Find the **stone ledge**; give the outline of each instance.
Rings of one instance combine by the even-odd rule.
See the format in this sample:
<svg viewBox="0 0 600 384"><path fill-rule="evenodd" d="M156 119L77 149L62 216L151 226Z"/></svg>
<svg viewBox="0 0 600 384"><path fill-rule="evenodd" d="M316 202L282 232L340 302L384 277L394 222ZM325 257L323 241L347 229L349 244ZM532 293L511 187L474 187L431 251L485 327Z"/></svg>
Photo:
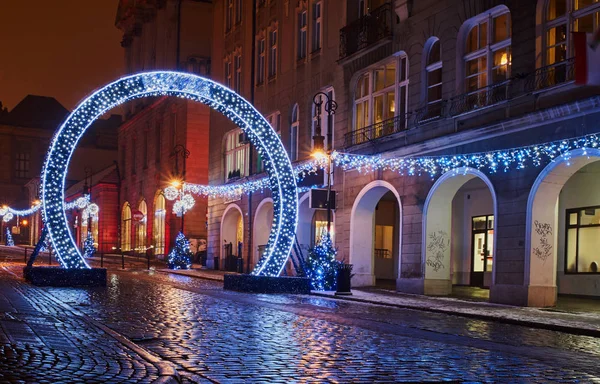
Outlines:
<svg viewBox="0 0 600 384"><path fill-rule="evenodd" d="M280 293L307 294L311 294L311 283L309 278L295 277L278 277L256 276L245 274L224 274L224 289L242 292L257 293Z"/></svg>
<svg viewBox="0 0 600 384"><path fill-rule="evenodd" d="M25 280L36 286L67 287L106 287L107 271L105 268L79 269L66 269L59 267L24 267L23 272Z"/></svg>

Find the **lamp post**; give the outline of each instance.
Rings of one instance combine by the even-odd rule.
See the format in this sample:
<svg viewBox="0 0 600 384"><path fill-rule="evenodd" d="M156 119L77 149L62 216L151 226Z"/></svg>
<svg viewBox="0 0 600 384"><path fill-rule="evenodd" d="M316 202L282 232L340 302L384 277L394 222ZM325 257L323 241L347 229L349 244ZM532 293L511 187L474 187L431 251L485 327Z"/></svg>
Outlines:
<svg viewBox="0 0 600 384"><path fill-rule="evenodd" d="M180 196L183 197L183 188L185 180L186 174L186 160L190 155L190 151L181 144L179 144L174 147L172 154L175 158L175 170L174 174L180 178L179 185L176 186L175 183L171 183L176 187L181 187ZM184 213L182 210L181 217L181 231L183 234L184 228ZM179 166L180 168L179 160L180 154L182 158L181 171L180 173Z"/></svg>
<svg viewBox="0 0 600 384"><path fill-rule="evenodd" d="M327 232L330 236L331 224L331 208L330 204L331 182L331 176L332 164L331 160L332 146L332 130L331 128L332 118L338 106L334 100L330 98L328 94L323 92L317 92L313 98L313 104L315 105L316 113L316 118L315 129L313 138L314 148L314 153L316 154L324 152L328 159L327 176L327 198L326 202L327 206ZM321 130L321 107L323 106L328 115L327 124L327 148L324 148L324 137Z"/></svg>

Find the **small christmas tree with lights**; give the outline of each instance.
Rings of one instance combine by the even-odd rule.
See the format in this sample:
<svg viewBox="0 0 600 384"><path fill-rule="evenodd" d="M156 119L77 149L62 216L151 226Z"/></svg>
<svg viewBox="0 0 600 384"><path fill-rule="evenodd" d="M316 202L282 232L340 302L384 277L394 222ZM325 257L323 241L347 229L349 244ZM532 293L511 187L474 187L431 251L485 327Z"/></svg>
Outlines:
<svg viewBox="0 0 600 384"><path fill-rule="evenodd" d="M86 238L84 242L84 246L83 250L84 252L83 256L87 258L92 256L96 253L96 249L94 245L94 239L91 232L89 230Z"/></svg>
<svg viewBox="0 0 600 384"><path fill-rule="evenodd" d="M306 265L307 276L311 279L313 290L325 291L336 290L337 264L339 263L336 259L337 250L333 246L330 236L325 230L315 246L309 249L308 258Z"/></svg>
<svg viewBox="0 0 600 384"><path fill-rule="evenodd" d="M179 232L176 238L175 244L175 248L171 250L168 256L168 268L173 270L184 269L191 269L191 263L192 253L190 249L190 241L186 238L182 232Z"/></svg>
<svg viewBox="0 0 600 384"><path fill-rule="evenodd" d="M14 242L12 235L9 228L6 228L5 245L8 246L13 246L15 245Z"/></svg>

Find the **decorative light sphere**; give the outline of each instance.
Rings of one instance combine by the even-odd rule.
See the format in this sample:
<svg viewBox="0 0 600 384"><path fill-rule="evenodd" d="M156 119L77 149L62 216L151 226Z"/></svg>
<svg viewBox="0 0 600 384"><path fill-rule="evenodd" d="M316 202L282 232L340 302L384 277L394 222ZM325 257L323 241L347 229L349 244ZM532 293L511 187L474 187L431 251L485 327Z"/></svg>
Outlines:
<svg viewBox="0 0 600 384"><path fill-rule="evenodd" d="M0 216L3 216L7 214L8 210L8 208L0 208Z"/></svg>
<svg viewBox="0 0 600 384"><path fill-rule="evenodd" d="M179 190L176 188L172 186L170 186L166 188L165 187L164 192L165 198L169 200L176 200L179 195Z"/></svg>
<svg viewBox="0 0 600 384"><path fill-rule="evenodd" d="M11 213L9 212L4 215L3 220L4 222L8 222L15 216Z"/></svg>
<svg viewBox="0 0 600 384"><path fill-rule="evenodd" d="M75 202L76 207L80 209L84 209L87 205L88 203L88 199L85 197L79 197Z"/></svg>
<svg viewBox="0 0 600 384"><path fill-rule="evenodd" d="M97 204L93 203L87 207L87 209L91 215L97 215L99 212L99 208Z"/></svg>

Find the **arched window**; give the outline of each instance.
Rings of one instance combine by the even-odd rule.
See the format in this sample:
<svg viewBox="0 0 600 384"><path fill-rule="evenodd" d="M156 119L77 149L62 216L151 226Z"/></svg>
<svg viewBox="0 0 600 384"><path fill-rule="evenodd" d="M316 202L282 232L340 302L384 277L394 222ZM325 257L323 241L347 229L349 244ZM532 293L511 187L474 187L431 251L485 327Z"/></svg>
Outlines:
<svg viewBox="0 0 600 384"><path fill-rule="evenodd" d="M139 204L138 209L144 216L140 221L136 223L137 227L137 238L136 242L135 247L136 252L145 252L146 248L147 224L147 204L143 199Z"/></svg>
<svg viewBox="0 0 600 384"><path fill-rule="evenodd" d="M429 119L441 116L442 102L442 65L441 44L438 38L432 36L426 45L425 55L426 59L425 76L426 74L426 108L427 112L424 119Z"/></svg>
<svg viewBox="0 0 600 384"><path fill-rule="evenodd" d="M297 103L293 107L291 116L290 127L290 158L292 162L298 160L298 145L299 123L299 107Z"/></svg>
<svg viewBox="0 0 600 384"><path fill-rule="evenodd" d="M377 66L367 71L359 77L355 91L355 117L354 121L355 133L351 144L356 144L406 129L406 116L408 105L408 58L403 54L392 60Z"/></svg>
<svg viewBox="0 0 600 384"><path fill-rule="evenodd" d="M548 83L540 86L549 86L571 80L573 79L574 70L569 58L573 57L574 51L572 36L572 32L581 32L592 33L600 28L600 2L596 0L540 0L545 2L542 18L543 22L542 45L542 66L549 66L547 71Z"/></svg>
<svg viewBox="0 0 600 384"><path fill-rule="evenodd" d="M162 191L156 195L154 203L154 220L153 224L154 244L154 249L155 255L165 255L165 228L166 206L166 201Z"/></svg>
<svg viewBox="0 0 600 384"><path fill-rule="evenodd" d="M480 106L487 105L495 101L506 99L507 88L505 82L510 76L511 54L511 23L509 10L504 6L500 6L469 20L465 23L468 27L464 49L465 53L463 57L465 72L465 90L469 96L468 102L472 106ZM486 88L491 85L493 89Z"/></svg>
<svg viewBox="0 0 600 384"><path fill-rule="evenodd" d="M131 250L131 227L132 223L131 216L131 209L129 203L126 202L123 207L122 211L121 224L121 250L125 252Z"/></svg>

